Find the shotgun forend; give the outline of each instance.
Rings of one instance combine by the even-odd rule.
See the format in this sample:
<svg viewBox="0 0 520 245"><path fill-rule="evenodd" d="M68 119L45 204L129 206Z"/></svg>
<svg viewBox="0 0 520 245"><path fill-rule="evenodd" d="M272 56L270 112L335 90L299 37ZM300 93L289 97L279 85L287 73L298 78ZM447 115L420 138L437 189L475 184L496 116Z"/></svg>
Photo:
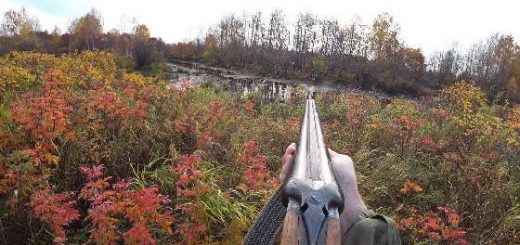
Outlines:
<svg viewBox="0 0 520 245"><path fill-rule="evenodd" d="M343 208L343 197L339 186L336 182L330 159L321 128L313 93L309 92L306 99L305 110L301 125L300 136L290 173L285 183L283 197L287 210L282 233L282 244L307 244L311 245L332 244L340 244L341 237L339 223L339 216Z"/></svg>

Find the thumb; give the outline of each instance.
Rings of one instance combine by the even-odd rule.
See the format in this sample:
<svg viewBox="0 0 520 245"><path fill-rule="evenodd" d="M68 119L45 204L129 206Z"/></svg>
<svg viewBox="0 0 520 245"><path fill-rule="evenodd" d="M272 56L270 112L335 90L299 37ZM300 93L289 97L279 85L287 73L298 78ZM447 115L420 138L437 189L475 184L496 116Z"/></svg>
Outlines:
<svg viewBox="0 0 520 245"><path fill-rule="evenodd" d="M339 155L340 154L336 152L329 148L328 149L328 150L330 158L333 158Z"/></svg>
<svg viewBox="0 0 520 245"><path fill-rule="evenodd" d="M292 164L292 160L294 156L294 154L296 150L296 145L297 144L293 143L292 144L288 146L284 155L282 159L282 167L279 178L282 183L285 179L287 175L291 164Z"/></svg>

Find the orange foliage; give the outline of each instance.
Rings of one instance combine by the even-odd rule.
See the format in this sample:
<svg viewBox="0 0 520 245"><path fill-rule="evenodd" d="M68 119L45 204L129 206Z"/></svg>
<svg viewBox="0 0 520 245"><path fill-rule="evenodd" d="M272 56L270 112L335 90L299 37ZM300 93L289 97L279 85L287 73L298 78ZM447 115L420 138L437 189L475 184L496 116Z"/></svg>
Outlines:
<svg viewBox="0 0 520 245"><path fill-rule="evenodd" d="M200 161L200 157L196 155L191 155L189 156L182 156L178 159L175 167L173 167L171 171L176 174L179 174L178 180L175 182L177 193L180 197L191 198L202 195L207 189L206 185L198 180L202 179L204 177L204 173L196 168L196 166Z"/></svg>
<svg viewBox="0 0 520 245"><path fill-rule="evenodd" d="M191 127L192 125L192 118L189 116L184 116L184 117L177 119L176 118L173 122L175 131L180 134L186 134Z"/></svg>
<svg viewBox="0 0 520 245"><path fill-rule="evenodd" d="M244 109L245 109L247 113L252 113L254 108L254 103L249 100L247 100L244 105Z"/></svg>
<svg viewBox="0 0 520 245"><path fill-rule="evenodd" d="M202 119L203 124L201 128L202 132L197 135L197 146L202 148L204 146L208 143L213 141L217 138L221 136L221 132L218 128L218 124L221 120L223 115L222 103L217 100L212 100L209 105L208 111L207 111L206 115L203 115L203 121ZM178 125L181 127L184 125Z"/></svg>
<svg viewBox="0 0 520 245"><path fill-rule="evenodd" d="M404 185L400 190L401 193L405 194L411 191L412 190L417 193L422 192L423 190L418 184L411 182L413 181L407 180Z"/></svg>
<svg viewBox="0 0 520 245"><path fill-rule="evenodd" d="M218 123L221 119L223 114L222 106L220 102L217 100L212 100L209 105L208 116L208 125L211 127Z"/></svg>
<svg viewBox="0 0 520 245"><path fill-rule="evenodd" d="M407 116L399 116L393 120L393 126L397 131L397 139L398 139L401 152L410 147L410 144L415 132L416 132L417 128L425 123L425 120L421 119L417 119Z"/></svg>
<svg viewBox="0 0 520 245"><path fill-rule="evenodd" d="M63 140L69 139L73 137L70 131L70 122L69 115L72 109L67 103L68 97L68 93L63 89L62 74L58 71L49 69L40 92L30 92L20 100L11 104L13 118L19 124L21 129L30 134L36 140L32 148L26 150L36 164L47 163L47 164L56 165L58 160L56 156L52 155L56 148L55 141L59 138Z"/></svg>
<svg viewBox="0 0 520 245"><path fill-rule="evenodd" d="M200 204L194 203L184 203L186 204L181 204L176 207L183 212L182 213L186 215L189 220L185 221L186 222L180 224L178 233L182 236L182 239L185 244L195 244L200 243L200 238L206 234L208 229L204 223L204 219L203 215L205 207Z"/></svg>
<svg viewBox="0 0 520 245"><path fill-rule="evenodd" d="M243 152L238 157L238 161L244 168L243 173L245 177L247 183L251 189L257 189L264 186L266 182L269 172L266 168L265 163L264 156L258 152L258 147L255 141L251 140L243 144Z"/></svg>
<svg viewBox="0 0 520 245"><path fill-rule="evenodd" d="M427 238L439 241L447 241L456 242L459 244L467 244L465 237L465 232L459 228L460 219L455 209L445 206L437 207L436 211L428 211L423 214L419 214L414 206L406 208L409 217L401 218L394 216L394 218L400 229L406 232L410 232L418 237Z"/></svg>
<svg viewBox="0 0 520 245"><path fill-rule="evenodd" d="M197 169L196 165L200 163L201 160L199 156L195 155L191 155L189 156L181 156L177 161L175 166L171 170L174 174L178 175L177 181L175 183L178 197L180 202L176 205L176 209L180 210L182 213L189 221L181 224L179 233L182 237L185 244L194 244L200 237L206 233L207 229L204 223L204 219L203 215L205 207L199 203L193 201L198 199L203 195L209 191L208 187L202 180L205 176L203 172Z"/></svg>
<svg viewBox="0 0 520 245"><path fill-rule="evenodd" d="M363 108L359 107L353 109L348 111L346 118L355 128L358 128L363 125L365 120L365 116Z"/></svg>
<svg viewBox="0 0 520 245"><path fill-rule="evenodd" d="M39 220L48 224L51 228L54 234L54 244L64 244L66 240L66 234L63 227L68 225L80 217L79 212L74 207L76 203L75 201L70 201L71 195L66 193L56 194L53 193L47 188L32 195L30 203L28 205L32 208L35 215Z"/></svg>
<svg viewBox="0 0 520 245"><path fill-rule="evenodd" d="M163 206L169 202L168 198L158 193L158 188L154 186L149 188L145 188L138 190L131 190L129 187L130 183L123 181L116 182L110 189L108 181L112 177L101 178L103 169L103 166L95 166L91 168L83 167L81 170L88 181L80 192L79 197L90 202L90 206L87 218L93 223L90 236L91 241L104 244L117 244L121 237L117 231L128 221L131 226L127 232L123 233L122 238L130 244L156 244L149 226L158 225L163 232L171 233L172 231L170 227L173 222L173 218L170 211L163 211Z"/></svg>

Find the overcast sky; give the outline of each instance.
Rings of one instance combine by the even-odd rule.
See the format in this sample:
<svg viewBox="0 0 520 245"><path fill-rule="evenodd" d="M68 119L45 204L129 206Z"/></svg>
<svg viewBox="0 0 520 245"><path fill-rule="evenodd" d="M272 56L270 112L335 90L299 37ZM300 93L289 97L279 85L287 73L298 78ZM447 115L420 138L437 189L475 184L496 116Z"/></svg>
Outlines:
<svg viewBox="0 0 520 245"><path fill-rule="evenodd" d="M520 40L520 1L512 0L365 0L315 0L311 1L303 0L186 0L180 1L168 0L0 0L0 9L2 13L9 9L18 9L23 6L34 16L38 18L43 29L53 30L54 25L65 31L73 19L85 14L92 8L97 9L103 16L105 31L120 27L121 19L135 17L138 22L148 26L153 36L161 37L168 42L188 40L204 33L208 26L215 24L221 17L233 12L238 14L254 12L260 10L267 14L274 9L282 9L291 25L299 12L309 11L320 16L334 17L342 23L347 23L358 15L364 23L370 24L377 15L384 12L390 13L401 27L401 36L408 46L420 48L428 55L437 50L446 50L456 42L460 48L464 48L497 32L513 35L516 41Z"/></svg>

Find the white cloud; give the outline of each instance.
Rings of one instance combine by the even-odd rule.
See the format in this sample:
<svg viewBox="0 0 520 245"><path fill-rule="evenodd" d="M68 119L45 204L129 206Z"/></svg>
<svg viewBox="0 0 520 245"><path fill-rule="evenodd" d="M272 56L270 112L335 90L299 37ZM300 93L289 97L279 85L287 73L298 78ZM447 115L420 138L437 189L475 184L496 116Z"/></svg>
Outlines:
<svg viewBox="0 0 520 245"><path fill-rule="evenodd" d="M23 7L26 9L30 16L37 18L43 31L47 29L50 33L54 28L55 25L63 31L61 32L66 31L68 24L70 20L66 18L54 15L46 11L23 3L19 1L9 0L0 0L0 11L2 14L6 11L11 9L18 10Z"/></svg>

